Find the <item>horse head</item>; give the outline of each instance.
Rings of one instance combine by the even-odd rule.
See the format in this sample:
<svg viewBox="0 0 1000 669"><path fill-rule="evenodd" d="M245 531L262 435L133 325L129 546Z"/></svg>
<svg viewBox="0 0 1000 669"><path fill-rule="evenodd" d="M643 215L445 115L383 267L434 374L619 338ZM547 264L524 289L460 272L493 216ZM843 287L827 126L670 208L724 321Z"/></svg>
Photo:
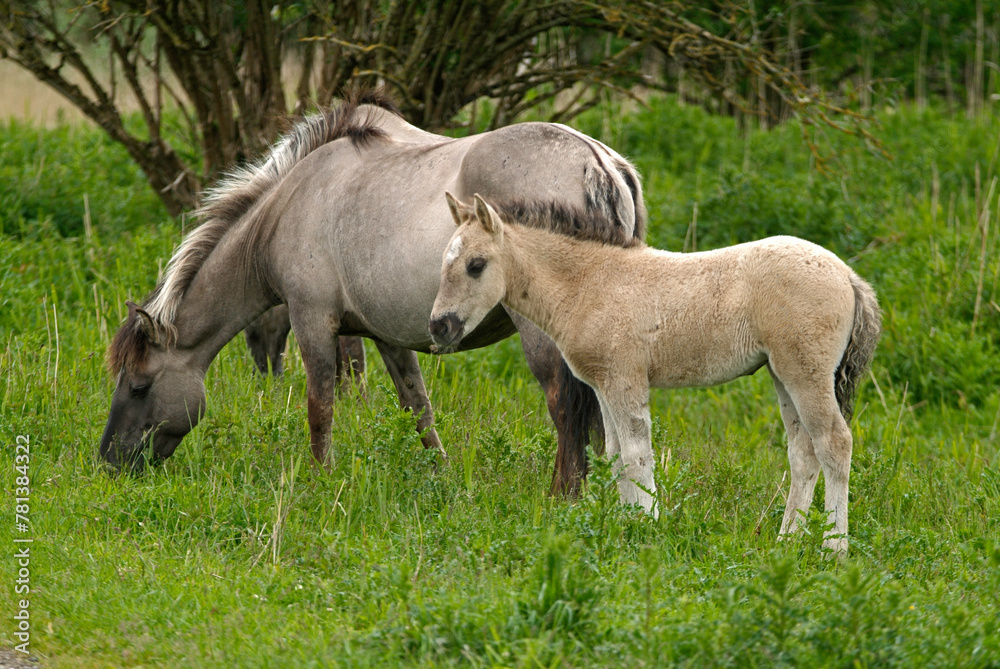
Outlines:
<svg viewBox="0 0 1000 669"><path fill-rule="evenodd" d="M204 411L206 403L203 372L191 362L190 355L170 345L167 330L144 310L129 301L129 316L116 335L109 349L108 360L112 373L118 373L107 424L100 442L100 456L115 470L125 469L134 473L141 472L147 461L169 457L183 438L198 422Z"/></svg>
<svg viewBox="0 0 1000 669"><path fill-rule="evenodd" d="M488 313L503 299L505 291L505 279L502 266L497 260L503 241L503 223L494 208L477 194L474 206L466 205L447 193L445 194L457 228L444 253L438 294L433 307L429 325L436 352L447 352L455 350L464 335L474 330Z"/></svg>

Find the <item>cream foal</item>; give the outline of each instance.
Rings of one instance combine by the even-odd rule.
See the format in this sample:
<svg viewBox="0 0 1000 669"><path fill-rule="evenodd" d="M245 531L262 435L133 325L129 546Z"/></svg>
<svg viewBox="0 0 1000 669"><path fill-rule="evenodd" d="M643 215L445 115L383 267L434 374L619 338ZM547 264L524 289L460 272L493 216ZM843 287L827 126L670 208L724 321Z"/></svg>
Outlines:
<svg viewBox="0 0 1000 669"><path fill-rule="evenodd" d="M767 367L772 376L787 434L791 482L780 534L796 530L801 514L809 508L820 469L827 480L825 506L832 526L823 545L843 553L847 550L849 474L853 441L848 425L854 388L870 362L880 334L880 311L872 288L832 253L810 242L790 237L775 237L708 252L678 254L640 246L621 248L517 224L502 221L494 208L477 195L474 208L447 195L458 228L444 254L439 291L430 320L431 334L440 350L450 350L500 302L530 319L555 341L574 374L595 389L601 405L606 433L606 455L626 471L618 482L621 499L657 515L648 399L650 386L671 388L716 385Z"/></svg>

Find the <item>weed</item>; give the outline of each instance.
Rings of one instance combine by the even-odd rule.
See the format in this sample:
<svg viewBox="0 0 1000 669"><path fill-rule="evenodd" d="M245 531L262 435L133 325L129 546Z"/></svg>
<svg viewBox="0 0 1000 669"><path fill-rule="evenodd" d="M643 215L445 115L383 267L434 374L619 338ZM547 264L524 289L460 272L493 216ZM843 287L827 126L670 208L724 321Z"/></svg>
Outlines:
<svg viewBox="0 0 1000 669"><path fill-rule="evenodd" d="M720 388L654 392L651 397L660 517L655 521L619 504L614 467L591 453L591 475L578 501L548 497L556 436L516 338L470 354L421 358L448 461L426 451L371 346L367 399L349 393L335 404L331 467L323 472L309 464L304 373L293 340L281 380L254 375L241 340L225 347L208 372L208 413L170 459L141 477L107 477L96 454L111 391L102 352L124 316L124 301L149 291L186 224L169 221L128 159L86 127L36 128L15 123L0 127L0 427L5 435L31 434L32 648L48 666L621 666L995 666L1000 664L1000 572L998 418L1000 225L980 223L998 204L991 171L1000 122L987 116L973 121L904 109L883 119L883 137L894 162L847 151L844 179L830 181L811 172L793 126L742 138L733 123L665 98L615 121L611 144L637 161L644 174L653 243L681 250L697 203L698 249L777 232L812 236L843 256L878 288L887 330L857 404L851 494L851 548L847 563L827 559L820 547L827 520L817 500L801 533L778 543L788 467L774 392L765 372ZM599 134L604 121L583 117L582 129ZM13 525L13 505L0 503L0 521ZM8 490L13 490L13 449L7 449ZM5 588L0 606L14 610L13 588ZM0 625L0 640L12 643L11 627ZM3 560L9 584L15 563Z"/></svg>

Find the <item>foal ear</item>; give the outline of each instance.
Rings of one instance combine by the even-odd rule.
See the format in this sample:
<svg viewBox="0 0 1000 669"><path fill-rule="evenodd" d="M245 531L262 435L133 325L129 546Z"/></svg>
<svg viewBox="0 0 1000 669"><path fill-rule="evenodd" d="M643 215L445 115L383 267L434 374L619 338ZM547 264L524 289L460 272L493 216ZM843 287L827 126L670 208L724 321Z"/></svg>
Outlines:
<svg viewBox="0 0 1000 669"><path fill-rule="evenodd" d="M476 216L489 233L497 234L502 232L502 222L499 216L492 206L487 202L477 193L474 195Z"/></svg>
<svg viewBox="0 0 1000 669"><path fill-rule="evenodd" d="M462 212L469 209L468 205L463 204L453 196L450 192L446 191L445 196L456 226L462 226L463 218Z"/></svg>
<svg viewBox="0 0 1000 669"><path fill-rule="evenodd" d="M151 343L155 345L160 345L159 330L151 316L147 312L131 301L126 301L129 312L129 318L137 317L138 321L138 325L140 329Z"/></svg>

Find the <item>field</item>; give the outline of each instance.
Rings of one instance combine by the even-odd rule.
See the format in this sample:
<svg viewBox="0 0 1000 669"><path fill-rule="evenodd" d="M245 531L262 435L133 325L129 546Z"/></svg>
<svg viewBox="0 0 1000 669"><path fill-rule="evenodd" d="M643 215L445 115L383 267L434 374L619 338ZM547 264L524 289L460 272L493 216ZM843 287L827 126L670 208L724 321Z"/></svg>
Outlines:
<svg viewBox="0 0 1000 669"><path fill-rule="evenodd" d="M776 538L788 484L783 432L770 381L764 373L718 388L652 394L661 516L656 522L620 505L609 465L597 460L581 500L549 497L555 433L515 338L479 352L421 359L449 459L442 464L423 451L409 415L400 410L375 348L370 346L366 398L349 392L335 405L332 470L320 475L308 465L304 374L293 340L283 379L257 378L241 338L227 345L208 372L208 414L171 459L138 478L107 476L96 457L113 386L103 366L104 349L125 313L125 300L145 296L189 222L170 220L123 152L88 125L0 124L0 408L6 485L0 520L9 529L0 572L0 644L13 649L22 594L15 594L17 538L30 538L30 650L47 667L484 666L1000 666L1000 279L1000 119L956 119L933 109L884 109L878 130L891 159L875 156L849 137L831 137L825 149L839 152L826 175L817 171L795 125L743 134L734 123L667 99L654 99L648 109L596 109L576 124L631 157L644 175L652 245L678 250L705 249L772 234L804 236L837 252L877 288L885 313L885 335L857 402L851 490L851 547L848 561L831 560L819 550L824 518L815 507L806 532L779 545ZM16 442L30 439L28 528L15 526Z"/></svg>

